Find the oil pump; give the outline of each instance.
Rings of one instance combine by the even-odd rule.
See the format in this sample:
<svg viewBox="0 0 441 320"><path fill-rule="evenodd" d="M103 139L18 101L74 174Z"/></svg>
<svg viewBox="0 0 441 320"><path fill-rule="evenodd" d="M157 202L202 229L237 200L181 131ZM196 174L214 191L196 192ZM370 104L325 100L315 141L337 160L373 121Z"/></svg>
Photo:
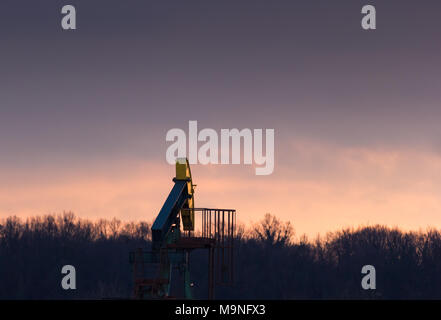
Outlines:
<svg viewBox="0 0 441 320"><path fill-rule="evenodd" d="M173 180L174 184L151 228L152 239L150 251L138 250L130 253L129 260L133 268L134 282L134 297L140 299L166 299L171 297L172 272L173 268L178 269L183 276L184 298L193 299L192 286L190 272L190 255L193 250L200 249L208 249L208 299L214 298L214 289L216 284L233 284L234 237L236 218L236 211L232 209L220 209L194 208L194 193L196 185L194 185L189 163L186 158L178 158L176 164L176 174ZM154 276L146 276L146 266L156 266ZM196 229L196 215L198 215L199 225Z"/></svg>

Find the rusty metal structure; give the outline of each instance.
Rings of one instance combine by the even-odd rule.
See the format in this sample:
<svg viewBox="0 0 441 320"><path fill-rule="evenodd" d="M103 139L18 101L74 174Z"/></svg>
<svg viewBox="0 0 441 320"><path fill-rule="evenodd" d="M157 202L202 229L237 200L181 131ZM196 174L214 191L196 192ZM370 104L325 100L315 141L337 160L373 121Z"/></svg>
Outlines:
<svg viewBox="0 0 441 320"><path fill-rule="evenodd" d="M176 176L173 180L175 184L157 217L152 227L152 249L148 251L140 249L130 253L129 260L132 266L133 276L134 297L138 299L162 299L175 298L171 295L172 275L173 269L178 270L183 279L182 284L185 299L193 299L193 287L190 274L190 255L195 250L207 250L208 254L207 269L208 299L214 299L216 285L232 285L234 281L234 247L236 216L236 210L230 209L194 208L194 188L189 165L187 159L178 159L176 166Z"/></svg>

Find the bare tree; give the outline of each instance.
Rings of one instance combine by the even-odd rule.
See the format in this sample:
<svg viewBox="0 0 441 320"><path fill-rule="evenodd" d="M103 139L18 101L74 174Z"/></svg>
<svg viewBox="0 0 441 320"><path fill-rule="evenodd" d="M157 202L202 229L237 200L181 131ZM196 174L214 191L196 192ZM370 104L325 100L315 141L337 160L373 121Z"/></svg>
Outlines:
<svg viewBox="0 0 441 320"><path fill-rule="evenodd" d="M294 230L290 222L282 222L276 217L268 213L267 213L262 220L258 223L254 225L251 232L252 236L264 243L270 245L282 246L291 244L294 234Z"/></svg>

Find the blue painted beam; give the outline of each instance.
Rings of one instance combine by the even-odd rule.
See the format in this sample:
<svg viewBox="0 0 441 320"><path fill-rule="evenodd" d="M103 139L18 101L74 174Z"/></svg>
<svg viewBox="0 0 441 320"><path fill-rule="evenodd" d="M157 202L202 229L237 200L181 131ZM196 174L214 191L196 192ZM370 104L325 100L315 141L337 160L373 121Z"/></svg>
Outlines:
<svg viewBox="0 0 441 320"><path fill-rule="evenodd" d="M176 222L176 218L180 210L185 203L188 198L187 181L179 180L175 180L175 184L167 198L156 219L153 224L152 229L152 240L154 249L159 249L172 225L172 224Z"/></svg>

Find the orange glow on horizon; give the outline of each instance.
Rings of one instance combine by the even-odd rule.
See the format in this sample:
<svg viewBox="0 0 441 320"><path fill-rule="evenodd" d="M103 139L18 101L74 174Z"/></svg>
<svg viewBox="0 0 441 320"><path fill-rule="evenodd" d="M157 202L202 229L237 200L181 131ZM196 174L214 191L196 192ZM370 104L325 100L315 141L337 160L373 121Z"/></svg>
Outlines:
<svg viewBox="0 0 441 320"><path fill-rule="evenodd" d="M274 174L268 177L256 176L250 166L210 166L196 165L191 168L196 185L196 207L235 208L238 213L238 220L246 224L258 221L268 212L293 223L298 237L304 233L310 237L344 228L370 224L380 224L415 230L428 227L441 228L441 200L439 196L441 189L441 158L435 154L414 152L407 150L386 151L336 147L311 143L292 143L293 165L277 161ZM12 182L0 186L0 218L15 215L22 217L71 211L80 217L91 219L105 218L137 221L142 220L153 221L171 189L174 167L165 163L139 163L126 161L107 168L84 167L68 174L57 168L43 170L25 180L17 181L18 175L3 175Z"/></svg>

